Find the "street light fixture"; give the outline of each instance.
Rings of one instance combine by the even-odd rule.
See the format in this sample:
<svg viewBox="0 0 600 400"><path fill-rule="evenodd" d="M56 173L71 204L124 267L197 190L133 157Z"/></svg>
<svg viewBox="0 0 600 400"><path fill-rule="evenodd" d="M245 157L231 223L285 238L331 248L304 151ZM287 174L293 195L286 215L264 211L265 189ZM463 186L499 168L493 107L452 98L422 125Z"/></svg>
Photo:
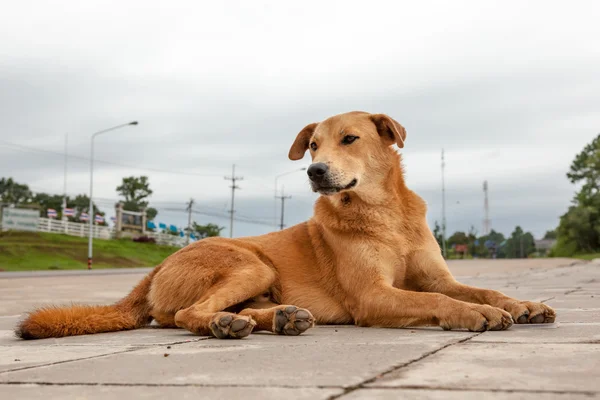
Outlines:
<svg viewBox="0 0 600 400"><path fill-rule="evenodd" d="M280 177L293 173L307 170L306 166L301 168L297 169L280 174L275 177L274 184L274 217L273 221L275 222L277 219L277 197L278 187L277 182Z"/></svg>
<svg viewBox="0 0 600 400"><path fill-rule="evenodd" d="M88 213L89 228L88 251L88 269L91 269L92 265L93 243L93 227L95 219L95 216L93 208L93 178L94 156L94 140L98 135L121 128L132 125L138 125L138 121L134 121L116 126L103 130L94 133L91 138L90 168L90 190L89 199L90 201Z"/></svg>

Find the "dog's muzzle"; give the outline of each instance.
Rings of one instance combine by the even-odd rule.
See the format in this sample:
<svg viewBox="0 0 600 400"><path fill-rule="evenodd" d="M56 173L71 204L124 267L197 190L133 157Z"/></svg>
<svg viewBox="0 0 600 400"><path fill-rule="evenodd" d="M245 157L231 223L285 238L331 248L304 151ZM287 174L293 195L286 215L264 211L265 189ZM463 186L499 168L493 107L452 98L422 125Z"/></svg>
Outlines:
<svg viewBox="0 0 600 400"><path fill-rule="evenodd" d="M328 166L324 163L315 163L310 166L307 171L313 191L316 192L327 195L337 193L343 190L347 190L353 188L358 183L356 179L352 179L350 183L342 183L339 178L334 178L331 173Z"/></svg>
<svg viewBox="0 0 600 400"><path fill-rule="evenodd" d="M315 183L320 183L327 179L326 178L329 168L326 163L314 163L307 169L307 174L310 180Z"/></svg>

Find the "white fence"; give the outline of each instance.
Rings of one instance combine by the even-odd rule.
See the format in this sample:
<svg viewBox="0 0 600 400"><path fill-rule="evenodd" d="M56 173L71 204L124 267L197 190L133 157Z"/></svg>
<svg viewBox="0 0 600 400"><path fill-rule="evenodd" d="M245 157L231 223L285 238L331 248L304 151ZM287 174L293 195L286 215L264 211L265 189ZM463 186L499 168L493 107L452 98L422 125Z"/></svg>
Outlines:
<svg viewBox="0 0 600 400"><path fill-rule="evenodd" d="M184 247L186 244L186 237L174 236L169 234L161 233L150 232L146 232L145 235L151 237L155 239L157 244L164 245L179 247Z"/></svg>
<svg viewBox="0 0 600 400"><path fill-rule="evenodd" d="M61 234L65 234L73 236L86 237L89 235L89 224L72 222L45 218L39 218L38 223L38 232L43 232ZM181 247L185 246L186 242L186 238L162 233L146 232L145 235L155 239L157 244ZM93 225L93 237L101 239L110 239L114 238L114 229L105 226Z"/></svg>
<svg viewBox="0 0 600 400"><path fill-rule="evenodd" d="M82 237L87 237L89 234L89 224L80 223L44 218L39 218L38 223L38 232L56 233ZM110 239L113 237L113 230L105 226L93 225L93 238Z"/></svg>

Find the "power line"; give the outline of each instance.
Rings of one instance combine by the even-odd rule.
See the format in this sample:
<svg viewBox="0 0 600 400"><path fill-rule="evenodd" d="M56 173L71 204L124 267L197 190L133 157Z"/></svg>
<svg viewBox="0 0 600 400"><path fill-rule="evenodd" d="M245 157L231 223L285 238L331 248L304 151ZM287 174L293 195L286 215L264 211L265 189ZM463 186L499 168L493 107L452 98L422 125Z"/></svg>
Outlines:
<svg viewBox="0 0 600 400"><path fill-rule="evenodd" d="M272 227L274 225L273 222L257 220L258 219L253 219L249 217L242 216L233 217L235 221L253 224L259 225L263 225ZM213 217L218 218L230 218L230 214L226 213L219 213L204 211L193 210L192 213L194 214ZM186 212L188 209L178 208L160 208L161 211L167 211Z"/></svg>
<svg viewBox="0 0 600 400"><path fill-rule="evenodd" d="M199 173L165 169L149 167L142 167L134 165L118 163L116 162L95 159L94 162L109 165L134 169L143 171L191 176L206 177L217 177L222 176L217 174L205 174ZM60 152L32 147L9 142L8 141L0 140L0 146L9 146L25 152L36 152L49 154L59 156L68 159L76 160L89 163L90 159L85 157L69 154L66 152ZM273 190L269 186L262 182L262 179L257 177L250 177L252 184L260 187L264 189ZM304 192L291 192L304 195Z"/></svg>
<svg viewBox="0 0 600 400"><path fill-rule="evenodd" d="M204 174L191 172L171 170L148 167L142 167L103 160L94 159L94 163L99 163L116 166L152 172L175 174L182 175L206 177L216 177L221 176L216 174ZM41 149L12 143L6 141L0 140L0 145L2 145L14 147L22 151L30 151L50 154L77 160L89 162L89 158L48 150Z"/></svg>

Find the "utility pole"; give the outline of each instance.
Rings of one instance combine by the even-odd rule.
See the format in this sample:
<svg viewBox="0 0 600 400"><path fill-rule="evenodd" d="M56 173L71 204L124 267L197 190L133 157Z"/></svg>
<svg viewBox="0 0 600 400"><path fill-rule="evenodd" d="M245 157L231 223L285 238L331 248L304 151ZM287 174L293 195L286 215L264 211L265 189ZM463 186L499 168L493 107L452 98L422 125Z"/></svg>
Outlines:
<svg viewBox="0 0 600 400"><path fill-rule="evenodd" d="M442 245L443 257L445 258L447 257L446 242L446 216L445 193L445 164L444 149L442 149L441 158L442 185Z"/></svg>
<svg viewBox="0 0 600 400"><path fill-rule="evenodd" d="M484 200L484 213L485 217L483 225L483 234L487 236L490 232L490 228L491 226L489 216L488 190L488 184L487 180L483 182Z"/></svg>
<svg viewBox="0 0 600 400"><path fill-rule="evenodd" d="M65 215L65 208L67 208L67 176L68 154L68 134L65 134L65 149L64 170L64 182L63 195L62 216L62 220L66 222L67 218Z"/></svg>
<svg viewBox="0 0 600 400"><path fill-rule="evenodd" d="M230 238L234 237L233 236L233 231L234 211L235 213L234 207L235 191L236 189L240 189L240 187L236 185L236 181L241 180L243 180L243 177L236 177L235 174L235 165L234 163L232 170L232 176L230 177L225 177L226 180L230 180L232 181L232 185L230 187L232 190L231 204L230 215Z"/></svg>
<svg viewBox="0 0 600 400"><path fill-rule="evenodd" d="M284 226L284 208L285 200L287 199L291 199L292 196L285 196L284 193L284 189L282 186L282 189L281 196L277 196L275 197L281 199L281 213L280 226L280 230L283 230Z"/></svg>
<svg viewBox="0 0 600 400"><path fill-rule="evenodd" d="M192 231L192 209L194 202L193 198L192 200L191 198L187 206L186 211L188 211L188 230L187 234L186 245L189 245Z"/></svg>

